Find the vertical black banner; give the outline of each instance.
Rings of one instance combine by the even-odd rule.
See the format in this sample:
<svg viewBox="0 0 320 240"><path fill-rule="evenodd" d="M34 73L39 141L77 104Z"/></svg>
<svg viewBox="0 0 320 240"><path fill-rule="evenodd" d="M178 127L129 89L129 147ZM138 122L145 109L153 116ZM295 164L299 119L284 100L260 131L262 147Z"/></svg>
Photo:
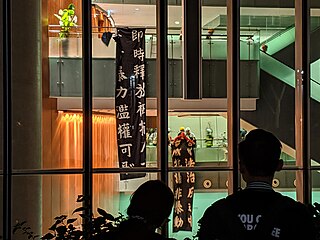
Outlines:
<svg viewBox="0 0 320 240"><path fill-rule="evenodd" d="M119 164L121 168L145 167L146 163L146 116L145 75L145 29L140 29L118 28L115 39L117 43L116 52L116 82L115 103L117 130L118 153L119 159ZM121 174L121 180L126 179L145 176L145 174Z"/></svg>
<svg viewBox="0 0 320 240"><path fill-rule="evenodd" d="M177 232L181 230L186 231L192 231L192 211L194 190L195 178L195 173L190 171L191 172L175 172L173 175L174 199L175 200L173 218L173 232ZM195 143L182 132L180 135L175 138L172 144L172 161L174 167L194 167L195 163L194 147Z"/></svg>

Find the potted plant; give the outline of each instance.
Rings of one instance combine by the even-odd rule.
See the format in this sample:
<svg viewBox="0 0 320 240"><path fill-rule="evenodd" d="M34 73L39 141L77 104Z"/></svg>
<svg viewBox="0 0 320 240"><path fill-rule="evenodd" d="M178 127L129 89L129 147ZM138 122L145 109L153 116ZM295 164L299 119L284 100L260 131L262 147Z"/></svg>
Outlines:
<svg viewBox="0 0 320 240"><path fill-rule="evenodd" d="M70 29L75 26L78 26L76 25L77 21L77 17L75 14L75 6L72 2L71 4L69 4L67 8L62 10L61 8L58 13L59 14L54 14L59 20L59 24L61 28L60 30L59 37L62 38L66 38L68 37L70 33Z"/></svg>
<svg viewBox="0 0 320 240"><path fill-rule="evenodd" d="M77 17L75 14L75 6L72 2L71 4L69 4L67 8L62 10L61 8L58 13L59 14L54 14L59 20L60 29L59 36L60 40L62 40L61 42L62 48L62 52L64 56L67 55L68 47L69 43L68 38L69 37L71 28L77 26Z"/></svg>

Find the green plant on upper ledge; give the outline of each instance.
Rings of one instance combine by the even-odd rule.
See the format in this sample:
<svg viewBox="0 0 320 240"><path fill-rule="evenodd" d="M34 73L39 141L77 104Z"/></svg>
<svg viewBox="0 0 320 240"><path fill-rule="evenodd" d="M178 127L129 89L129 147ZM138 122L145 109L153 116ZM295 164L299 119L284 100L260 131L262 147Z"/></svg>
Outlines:
<svg viewBox="0 0 320 240"><path fill-rule="evenodd" d="M75 14L75 5L71 3L72 4L69 4L67 8L62 10L61 8L58 13L59 14L54 14L59 20L59 24L61 28L60 30L59 37L62 38L66 38L68 37L70 33L70 29L75 26L78 26L76 25L77 21L77 17Z"/></svg>

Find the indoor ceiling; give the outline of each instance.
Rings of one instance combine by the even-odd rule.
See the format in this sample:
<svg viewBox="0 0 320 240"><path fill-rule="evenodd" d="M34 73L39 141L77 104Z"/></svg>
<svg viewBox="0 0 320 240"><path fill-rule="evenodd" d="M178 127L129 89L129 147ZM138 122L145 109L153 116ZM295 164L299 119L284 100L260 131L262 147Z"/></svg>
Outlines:
<svg viewBox="0 0 320 240"><path fill-rule="evenodd" d="M156 25L156 5L128 4L120 4L100 3L96 3L102 8L106 10L110 10L112 16L115 21L116 26L139 27L144 27L152 29L155 29ZM294 8L259 8L241 7L241 15L254 16L294 16ZM171 5L168 8L168 27L172 29L180 29L182 25L182 10L181 6ZM204 26L220 15L227 15L226 7L217 7L203 6L202 17L202 26ZM320 9L314 9L310 12L312 16L320 16Z"/></svg>

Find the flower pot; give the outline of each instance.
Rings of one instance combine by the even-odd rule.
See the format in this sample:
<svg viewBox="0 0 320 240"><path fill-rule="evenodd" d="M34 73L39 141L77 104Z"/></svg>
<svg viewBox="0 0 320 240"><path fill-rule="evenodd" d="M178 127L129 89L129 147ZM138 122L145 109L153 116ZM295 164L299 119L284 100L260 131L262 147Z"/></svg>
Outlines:
<svg viewBox="0 0 320 240"><path fill-rule="evenodd" d="M69 44L69 39L67 38L62 38L64 39L60 39L60 44L61 42L60 47L61 50L60 55L62 57L66 57L68 56Z"/></svg>

